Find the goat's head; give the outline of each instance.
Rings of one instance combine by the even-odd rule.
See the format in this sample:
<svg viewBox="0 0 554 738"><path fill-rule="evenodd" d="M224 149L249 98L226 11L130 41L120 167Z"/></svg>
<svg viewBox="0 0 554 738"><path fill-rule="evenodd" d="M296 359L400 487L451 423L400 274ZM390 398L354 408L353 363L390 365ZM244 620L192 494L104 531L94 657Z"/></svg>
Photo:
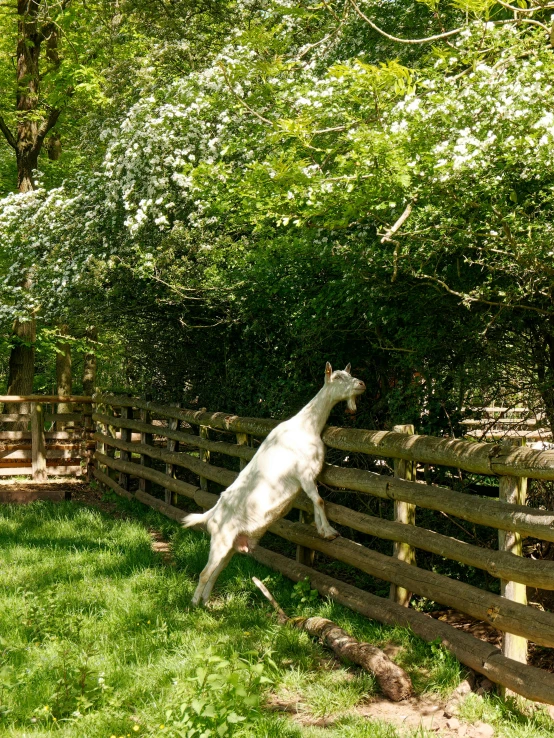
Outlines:
<svg viewBox="0 0 554 738"><path fill-rule="evenodd" d="M363 393L366 388L364 382L352 376L350 372L351 368L350 364L343 370L333 371L331 364L327 361L325 371L325 384L336 399L336 401L346 400L348 410L352 412L356 412L356 403L355 398Z"/></svg>

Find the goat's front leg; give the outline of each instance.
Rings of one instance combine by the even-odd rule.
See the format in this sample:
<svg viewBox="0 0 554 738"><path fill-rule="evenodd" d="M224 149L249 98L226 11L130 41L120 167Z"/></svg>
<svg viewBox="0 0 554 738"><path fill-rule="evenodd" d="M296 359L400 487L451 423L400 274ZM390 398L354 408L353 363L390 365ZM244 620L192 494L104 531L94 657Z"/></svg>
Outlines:
<svg viewBox="0 0 554 738"><path fill-rule="evenodd" d="M340 535L329 523L325 511L324 502L318 493L317 486L313 480L302 480L301 485L303 489L313 503L314 507L314 519L318 533L324 538L328 540L332 540Z"/></svg>

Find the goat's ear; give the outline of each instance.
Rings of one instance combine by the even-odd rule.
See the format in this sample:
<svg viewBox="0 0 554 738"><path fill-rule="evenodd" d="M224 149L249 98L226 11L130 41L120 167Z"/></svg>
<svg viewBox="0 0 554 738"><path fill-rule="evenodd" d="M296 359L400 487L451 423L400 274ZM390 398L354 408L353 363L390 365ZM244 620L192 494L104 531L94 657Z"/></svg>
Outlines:
<svg viewBox="0 0 554 738"><path fill-rule="evenodd" d="M352 364L348 363L344 370L346 373L350 375L351 373L351 365Z"/></svg>
<svg viewBox="0 0 554 738"><path fill-rule="evenodd" d="M328 361L326 364L325 371L325 383L331 382L331 378L333 370L331 365Z"/></svg>

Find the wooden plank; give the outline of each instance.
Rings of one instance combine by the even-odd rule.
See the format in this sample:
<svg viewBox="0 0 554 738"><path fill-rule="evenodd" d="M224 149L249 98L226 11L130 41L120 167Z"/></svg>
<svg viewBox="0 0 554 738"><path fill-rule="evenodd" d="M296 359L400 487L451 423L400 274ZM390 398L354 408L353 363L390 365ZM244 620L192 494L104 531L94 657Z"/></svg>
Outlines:
<svg viewBox="0 0 554 738"><path fill-rule="evenodd" d="M92 475L102 484L107 487L111 489L118 494L130 500L134 499L134 495L126 490L110 477L97 469L93 468Z"/></svg>
<svg viewBox="0 0 554 738"><path fill-rule="evenodd" d="M31 439L31 431L0 431L0 440L26 440Z"/></svg>
<svg viewBox="0 0 554 738"><path fill-rule="evenodd" d="M384 499L401 500L428 509L440 511L456 516L464 520L482 525L519 532L522 536L530 536L554 542L554 511L544 510L515 505L454 491L447 488L402 480L363 470L326 465L319 479L329 486L366 493Z"/></svg>
<svg viewBox="0 0 554 738"><path fill-rule="evenodd" d="M298 544L296 548L296 561L306 566L312 567L314 564L316 551L313 549L300 544ZM314 522L314 516L311 512L300 510L299 513L298 522L301 523L312 526Z"/></svg>
<svg viewBox="0 0 554 738"><path fill-rule="evenodd" d="M13 413L9 414L0 414L0 422L19 422L28 421L30 424L31 417L30 413L20 414L22 413Z"/></svg>
<svg viewBox="0 0 554 738"><path fill-rule="evenodd" d="M398 523L408 525L415 525L416 506L406 502L394 500L394 520ZM416 462L399 459L394 459L394 474L397 478L412 481L416 481ZM399 560L414 565L415 561L415 548L402 541L395 541L393 545L393 556ZM404 607L409 607L412 594L404 588L392 583L390 589L389 597L394 602ZM394 432L414 435L415 429L413 425L397 425L393 427Z"/></svg>
<svg viewBox="0 0 554 738"><path fill-rule="evenodd" d="M43 408L40 403L34 403L31 408L31 415L32 469L33 480L38 482L45 481L47 476L46 468L46 464L44 428L44 417Z"/></svg>
<svg viewBox="0 0 554 738"><path fill-rule="evenodd" d="M80 449L52 449L45 447L44 453L46 459L51 459L55 458L60 459L80 459ZM28 449L19 449L7 451L0 451L0 465L7 460L17 459L32 460L33 456L32 451L32 447Z"/></svg>
<svg viewBox="0 0 554 738"><path fill-rule="evenodd" d="M499 485L499 499L508 503L522 505L526 504L527 479L519 477L501 477ZM504 656L526 665L528 644L526 639L510 633L505 633L503 637L502 650ZM499 550L507 551L518 557L523 556L521 535L517 532L499 530ZM527 593L525 584L513 581L501 579L501 595L512 601L527 605ZM503 698L515 694L503 688ZM505 442L513 444L522 442L513 440Z"/></svg>
<svg viewBox="0 0 554 738"><path fill-rule="evenodd" d="M73 395L68 397L57 395L27 395L23 396L15 395L8 395L4 396L0 396L0 403L13 403L30 402L53 403L63 402L74 403L92 404L94 400L92 396L77 396Z"/></svg>
<svg viewBox="0 0 554 738"><path fill-rule="evenodd" d="M120 418L114 418L110 420L116 428L129 428L141 432L151 433L154 435L177 441L182 445L194 448L199 447L216 453L220 453L239 458L247 462L255 455L256 449L250 447L202 438L198 435L188 432L173 430L169 427L161 427L135 420L124 420ZM103 414L95 413L92 419L105 424L110 417ZM179 422L178 417L169 419Z"/></svg>
<svg viewBox="0 0 554 738"><path fill-rule="evenodd" d="M68 412L64 413L45 413L45 422L59 422L80 421L82 420L83 414L79 412ZM64 429L56 429L59 430L66 430Z"/></svg>
<svg viewBox="0 0 554 738"><path fill-rule="evenodd" d="M248 434L240 433L236 434L237 445L241 446L252 447L252 437ZM242 471L247 465L249 460L245 458L239 458L239 471Z"/></svg>
<svg viewBox="0 0 554 738"><path fill-rule="evenodd" d="M405 541L415 547L486 571L494 577L514 580L531 586L550 590L554 589L554 562L546 560L536 560L518 557L508 552L494 550L467 543L433 531L413 526L407 526L352 510L347 507L326 501L325 506L327 515L330 520L368 535L394 541ZM313 510L313 505L306 495L300 494L293 506L306 511Z"/></svg>
<svg viewBox="0 0 554 738"><path fill-rule="evenodd" d="M111 458L96 451L95 456L99 463L118 471L123 471L131 475L139 478L143 477L150 481L157 483L164 487L168 487L180 495L194 499L195 494L199 488L177 479L172 479L168 477L163 473L149 467L145 467L133 462L124 462L119 459Z"/></svg>
<svg viewBox="0 0 554 738"><path fill-rule="evenodd" d="M144 444L133 444L124 442L118 439L113 439L101 434L94 434L95 439L119 449L127 450L133 453L144 455L167 463L171 463L188 469L199 476L203 476L224 486L229 486L237 476L236 472L211 465L202 462L198 459L185 452L169 452L156 446L148 446Z"/></svg>
<svg viewBox="0 0 554 738"><path fill-rule="evenodd" d="M82 471L80 465L70 465L65 466L59 465L47 465L46 470L47 476L65 476L67 475L80 476ZM32 466L22 466L4 467L0 467L0 477L19 476L30 476L33 474L33 470Z"/></svg>
<svg viewBox="0 0 554 738"><path fill-rule="evenodd" d="M475 443L463 440L425 436L409 436L392 432L327 427L322 436L326 445L337 449L385 457L391 457L428 464L449 466L480 474L503 474L549 480L554 480L554 451L543 451L521 448L509 450L496 443ZM211 413L173 408L133 399L133 403L163 417L175 417L195 425L202 425L233 432L249 433L256 436L265 436L277 425L277 421L254 418L244 418L223 413ZM129 398L110 395L100 395L98 399L116 406L130 405Z"/></svg>

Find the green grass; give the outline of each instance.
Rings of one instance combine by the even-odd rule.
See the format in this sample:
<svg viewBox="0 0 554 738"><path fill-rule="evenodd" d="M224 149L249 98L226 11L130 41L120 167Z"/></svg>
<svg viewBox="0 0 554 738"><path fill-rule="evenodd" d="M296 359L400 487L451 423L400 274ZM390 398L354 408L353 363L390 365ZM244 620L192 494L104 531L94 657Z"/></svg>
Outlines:
<svg viewBox="0 0 554 738"><path fill-rule="evenodd" d="M395 660L410 672L418 692L448 692L459 682L464 670L442 649L424 643L407 631L379 625L324 599L302 604L302 592L288 581L246 557L236 556L220 577L210 609L190 609L190 599L208 552L208 538L194 531L187 531L136 503L120 503L132 519L119 519L76 503L36 503L26 506L0 506L0 736L20 737L106 738L126 736L207 736L218 720L227 720L228 734L279 738L397 738L401 733L391 726L356 715L354 708L379 692L371 675L337 665L326 650L303 632L278 625L269 606L250 581L253 574L263 578L289 615L316 614L331 618L358 637L379 645L394 644L401 648ZM500 734L516 738L541 738L550 733L546 717L526 718L496 699L467 702L467 718L489 720ZM289 718L263 709L268 697L295 705L312 719L333 716L336 720L330 728L302 727ZM168 566L152 550L148 527L160 530L172 541L175 566Z"/></svg>

